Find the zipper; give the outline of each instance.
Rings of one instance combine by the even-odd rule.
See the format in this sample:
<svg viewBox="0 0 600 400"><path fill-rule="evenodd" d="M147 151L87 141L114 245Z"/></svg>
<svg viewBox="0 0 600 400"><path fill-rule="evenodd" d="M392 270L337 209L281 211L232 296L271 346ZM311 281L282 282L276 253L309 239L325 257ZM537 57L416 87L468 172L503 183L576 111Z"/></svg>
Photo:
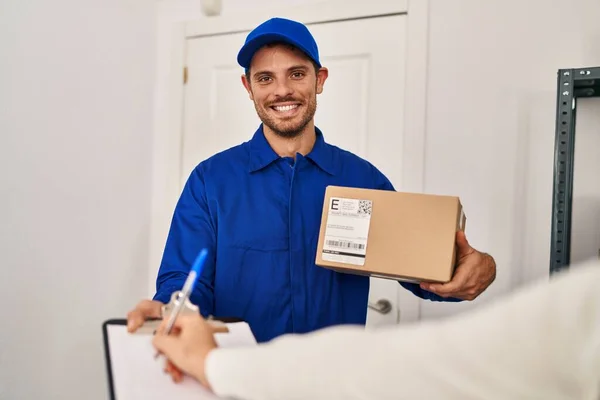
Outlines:
<svg viewBox="0 0 600 400"><path fill-rule="evenodd" d="M292 231L292 212L293 186L295 174L295 165L289 164L288 164L292 170L292 174L290 182L290 186L288 206L288 239L289 263L290 285L290 291L291 295L290 299L291 303L292 328L292 332L296 332L295 328L294 307L293 275L292 265L293 257L292 240L293 236Z"/></svg>

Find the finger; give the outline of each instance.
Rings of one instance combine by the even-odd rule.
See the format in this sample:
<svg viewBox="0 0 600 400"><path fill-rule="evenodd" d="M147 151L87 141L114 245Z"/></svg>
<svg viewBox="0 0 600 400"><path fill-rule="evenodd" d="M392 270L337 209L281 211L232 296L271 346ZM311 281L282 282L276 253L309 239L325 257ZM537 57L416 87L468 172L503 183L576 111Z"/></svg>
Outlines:
<svg viewBox="0 0 600 400"><path fill-rule="evenodd" d="M182 371L177 368L171 361L167 361L166 368L165 367L166 372L170 374L172 378L175 382L181 382L183 378L183 374Z"/></svg>
<svg viewBox="0 0 600 400"><path fill-rule="evenodd" d="M147 318L160 318L161 306L159 302L148 300L144 300L137 304L135 309L128 313L127 318L127 328L130 333L133 332L143 325Z"/></svg>
<svg viewBox="0 0 600 400"><path fill-rule="evenodd" d="M176 366L171 360L167 360L166 363L166 367L167 371L171 372L175 370L179 370Z"/></svg>
<svg viewBox="0 0 600 400"><path fill-rule="evenodd" d="M144 322L144 319L142 313L138 310L137 309L132 311L127 314L127 329L129 333L132 333L142 326Z"/></svg>
<svg viewBox="0 0 600 400"><path fill-rule="evenodd" d="M466 237L466 234L462 231L457 231L456 236L456 241L458 256L459 259L473 252L473 248L470 245Z"/></svg>
<svg viewBox="0 0 600 400"><path fill-rule="evenodd" d="M146 318L161 318L161 308L162 304L160 302L149 300L142 300L136 308L139 309Z"/></svg>
<svg viewBox="0 0 600 400"><path fill-rule="evenodd" d="M447 283L424 283L420 286L425 290L435 293L441 296L448 296L455 295L461 291L465 285L467 281L468 275L466 270L461 269L457 269L456 273L452 279L452 280Z"/></svg>
<svg viewBox="0 0 600 400"><path fill-rule="evenodd" d="M175 370L170 374L172 378L172 380L176 383L180 383L183 379L183 374Z"/></svg>
<svg viewBox="0 0 600 400"><path fill-rule="evenodd" d="M169 367L172 375L175 375L181 378L183 375L183 373L176 365L169 361Z"/></svg>
<svg viewBox="0 0 600 400"><path fill-rule="evenodd" d="M162 304L160 302L152 300L142 300L136 305L135 309L143 314L144 316L152 318L160 318L160 309Z"/></svg>

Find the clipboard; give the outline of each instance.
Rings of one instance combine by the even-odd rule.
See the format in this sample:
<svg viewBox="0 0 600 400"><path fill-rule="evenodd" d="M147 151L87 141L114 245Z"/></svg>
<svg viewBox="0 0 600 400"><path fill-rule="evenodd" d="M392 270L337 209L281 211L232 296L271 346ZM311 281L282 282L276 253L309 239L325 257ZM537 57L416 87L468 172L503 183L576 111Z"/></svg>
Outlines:
<svg viewBox="0 0 600 400"><path fill-rule="evenodd" d="M177 383L173 382L170 376L163 371L165 361L164 357L154 360L155 351L151 343L154 331L152 327L161 321L149 321L145 329L132 334L127 331L127 319L109 319L102 324L104 351L110 400L163 400L167 397L180 400L223 400L211 393L192 377L185 376L183 382ZM215 339L219 347L254 346L257 342L248 324L238 318L223 318L211 320L218 324L222 324L226 329L215 334Z"/></svg>

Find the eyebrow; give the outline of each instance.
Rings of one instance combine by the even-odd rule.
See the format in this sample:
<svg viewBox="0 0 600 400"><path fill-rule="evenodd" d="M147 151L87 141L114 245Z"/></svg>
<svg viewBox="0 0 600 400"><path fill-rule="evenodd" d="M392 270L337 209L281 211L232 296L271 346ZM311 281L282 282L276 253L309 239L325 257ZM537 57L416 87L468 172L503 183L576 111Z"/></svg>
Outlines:
<svg viewBox="0 0 600 400"><path fill-rule="evenodd" d="M295 70L303 70L305 71L309 69L309 67L305 65L299 65L294 65L288 68L287 71L289 72ZM268 70L260 70L253 74L253 78L255 78L260 75L263 74L269 75L273 75L273 72Z"/></svg>

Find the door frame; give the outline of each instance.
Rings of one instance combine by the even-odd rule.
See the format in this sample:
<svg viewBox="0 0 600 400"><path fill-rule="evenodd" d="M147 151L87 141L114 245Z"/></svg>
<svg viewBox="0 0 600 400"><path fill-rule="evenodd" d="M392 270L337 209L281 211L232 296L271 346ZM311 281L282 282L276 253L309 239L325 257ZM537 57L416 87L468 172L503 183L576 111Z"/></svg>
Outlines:
<svg viewBox="0 0 600 400"><path fill-rule="evenodd" d="M283 8L275 11L271 9L243 12L182 22L174 21L167 31L159 31L158 42L163 44L164 54L159 53L156 78L152 162L151 214L149 248L149 297L155 293L155 282L174 208L181 192L180 185L181 178L185 64L186 56L186 41L194 37L249 31L259 23L275 15L295 19L305 23L317 23L382 16L390 14L407 14L407 60L405 81L405 100L404 145L402 160L402 181L393 183L399 190L411 192L422 192L424 188L427 88L429 13L429 0L379 0L368 2L357 0L330 0L319 4L308 4ZM420 318L420 300L408 291L400 290L398 301L400 308L400 322L410 322Z"/></svg>

